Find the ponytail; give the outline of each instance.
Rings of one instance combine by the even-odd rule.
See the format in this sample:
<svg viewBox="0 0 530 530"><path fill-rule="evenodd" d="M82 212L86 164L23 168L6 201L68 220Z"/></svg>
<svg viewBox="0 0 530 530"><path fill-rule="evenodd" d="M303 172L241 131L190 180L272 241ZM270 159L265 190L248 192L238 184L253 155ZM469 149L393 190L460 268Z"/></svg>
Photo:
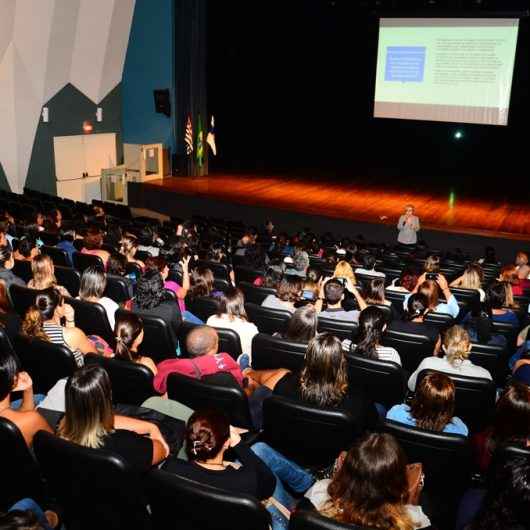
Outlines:
<svg viewBox="0 0 530 530"><path fill-rule="evenodd" d="M143 330L143 324L141 318L133 313L120 315L116 320L115 327L115 334L116 344L115 353L116 357L130 361L136 361L140 356L138 353L131 350L134 343Z"/></svg>
<svg viewBox="0 0 530 530"><path fill-rule="evenodd" d="M350 347L350 352L357 355L372 359L378 359L377 347L380 343L384 327L386 323L385 315L381 309L374 306L370 306L362 311L359 320L359 334L357 346L355 348L353 341Z"/></svg>
<svg viewBox="0 0 530 530"><path fill-rule="evenodd" d="M43 329L43 319L41 311L35 305L31 305L26 312L25 317L21 325L22 335L26 337L31 339L36 338L43 340L50 341Z"/></svg>

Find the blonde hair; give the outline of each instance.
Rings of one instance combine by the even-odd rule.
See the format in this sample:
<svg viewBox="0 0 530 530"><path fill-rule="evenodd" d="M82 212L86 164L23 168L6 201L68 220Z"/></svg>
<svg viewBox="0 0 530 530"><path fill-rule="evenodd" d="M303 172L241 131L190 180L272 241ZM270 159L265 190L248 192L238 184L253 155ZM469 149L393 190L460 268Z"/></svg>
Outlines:
<svg viewBox="0 0 530 530"><path fill-rule="evenodd" d="M28 282L28 287L40 290L46 289L57 285L57 280L54 274L54 266L51 259L48 255L42 254L34 257L31 263L32 275L33 273L33 279Z"/></svg>
<svg viewBox="0 0 530 530"><path fill-rule="evenodd" d="M355 286L356 280L354 272L352 266L348 262L344 260L340 260L336 265L333 276L335 278L349 278Z"/></svg>
<svg viewBox="0 0 530 530"><path fill-rule="evenodd" d="M482 277L481 273L482 271L479 265L475 265L473 264L466 268L462 276L460 287L468 289L474 289L476 290L482 288Z"/></svg>
<svg viewBox="0 0 530 530"><path fill-rule="evenodd" d="M456 368L460 366L464 360L468 359L471 343L470 338L467 332L462 326L454 325L445 332L443 342L443 349L447 360L452 366Z"/></svg>
<svg viewBox="0 0 530 530"><path fill-rule="evenodd" d="M429 255L425 261L424 268L425 272L430 273L438 273L440 269L440 257L435 255Z"/></svg>
<svg viewBox="0 0 530 530"><path fill-rule="evenodd" d="M104 443L104 437L114 429L114 416L112 405L110 380L105 370L98 366L88 366L78 370L68 379L65 389L65 415L58 428L58 433L60 437L82 446L96 449L102 447Z"/></svg>
<svg viewBox="0 0 530 530"><path fill-rule="evenodd" d="M506 295L505 296L505 307L512 309L518 309L519 305L514 299L512 284L511 283L507 281L503 281L502 283L504 286Z"/></svg>

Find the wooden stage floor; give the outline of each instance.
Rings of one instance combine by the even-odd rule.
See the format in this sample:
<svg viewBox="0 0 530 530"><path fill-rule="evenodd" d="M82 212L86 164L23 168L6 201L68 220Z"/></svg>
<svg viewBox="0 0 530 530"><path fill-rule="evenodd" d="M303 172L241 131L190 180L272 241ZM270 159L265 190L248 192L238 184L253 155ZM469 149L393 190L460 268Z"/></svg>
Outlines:
<svg viewBox="0 0 530 530"><path fill-rule="evenodd" d="M413 203L424 228L441 231L530 241L530 206L511 202L496 202L492 200L426 193L420 190L409 189L391 190L378 186L362 185L357 182L350 183L286 177L265 177L261 176L216 174L205 177L170 177L149 182L145 186L155 186L174 193L205 196L236 203L275 208L308 214L318 215L349 220L388 224L395 224L406 203Z"/></svg>

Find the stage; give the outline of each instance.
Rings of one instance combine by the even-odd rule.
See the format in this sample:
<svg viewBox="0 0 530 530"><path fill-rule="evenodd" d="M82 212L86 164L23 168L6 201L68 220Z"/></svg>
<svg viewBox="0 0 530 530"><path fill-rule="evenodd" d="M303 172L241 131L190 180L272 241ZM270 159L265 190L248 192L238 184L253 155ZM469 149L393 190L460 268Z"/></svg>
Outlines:
<svg viewBox="0 0 530 530"><path fill-rule="evenodd" d="M367 238L389 243L395 242L397 221L407 203L414 203L422 224L422 235L431 245L470 248L482 252L485 244L492 244L507 256L519 248L526 248L530 237L530 207L513 202L475 199L436 192L429 193L413 188L391 189L386 185L339 181L331 182L320 179L254 175L215 174L205 177L170 177L143 184L129 183L129 201L131 206L144 208L175 217L188 217L192 214L241 220L250 225L262 224L269 217L285 226L285 231L308 227L317 232L333 231L340 234L363 235Z"/></svg>

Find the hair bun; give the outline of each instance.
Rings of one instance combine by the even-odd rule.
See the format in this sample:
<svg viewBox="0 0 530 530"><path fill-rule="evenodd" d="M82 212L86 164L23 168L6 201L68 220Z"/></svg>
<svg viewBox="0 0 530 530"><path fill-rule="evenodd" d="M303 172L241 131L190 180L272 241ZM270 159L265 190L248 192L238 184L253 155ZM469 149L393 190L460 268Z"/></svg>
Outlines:
<svg viewBox="0 0 530 530"><path fill-rule="evenodd" d="M47 300L45 297L39 296L38 296L36 300L36 307L41 311L43 311L47 309L48 303L47 305Z"/></svg>

